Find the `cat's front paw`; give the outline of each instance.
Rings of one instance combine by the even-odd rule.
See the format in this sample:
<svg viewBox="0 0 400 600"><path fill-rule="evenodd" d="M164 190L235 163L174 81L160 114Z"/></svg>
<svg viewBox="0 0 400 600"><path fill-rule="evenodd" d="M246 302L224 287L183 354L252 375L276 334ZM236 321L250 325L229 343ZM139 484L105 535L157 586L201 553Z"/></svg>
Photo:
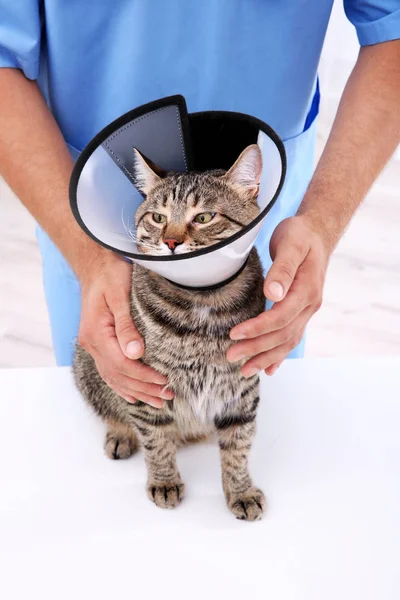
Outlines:
<svg viewBox="0 0 400 600"><path fill-rule="evenodd" d="M175 482L166 482L161 484L158 482L149 482L147 488L148 497L159 507L172 509L179 505L184 496L184 484L180 481Z"/></svg>
<svg viewBox="0 0 400 600"><path fill-rule="evenodd" d="M266 508L266 500L264 494L260 489L252 487L245 492L236 494L232 492L227 499L227 503L230 510L235 515L237 519L251 521L260 520Z"/></svg>
<svg viewBox="0 0 400 600"><path fill-rule="evenodd" d="M134 453L137 448L137 442L134 434L124 434L116 430L109 430L106 435L104 445L105 454L109 458L115 460L129 458Z"/></svg>

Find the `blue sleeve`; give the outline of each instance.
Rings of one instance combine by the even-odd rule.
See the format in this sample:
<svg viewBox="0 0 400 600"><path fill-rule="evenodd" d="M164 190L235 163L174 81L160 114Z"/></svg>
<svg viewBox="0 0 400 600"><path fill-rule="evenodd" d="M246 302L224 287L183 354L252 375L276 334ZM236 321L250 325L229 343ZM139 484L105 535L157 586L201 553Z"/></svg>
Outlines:
<svg viewBox="0 0 400 600"><path fill-rule="evenodd" d="M359 41L361 46L371 45L400 38L400 0L344 0L344 6L347 17L352 22L356 29Z"/></svg>
<svg viewBox="0 0 400 600"><path fill-rule="evenodd" d="M38 78L40 55L41 31L41 13L40 8L41 0L0 0L0 67L9 67L21 69L28 78L32 80Z"/></svg>

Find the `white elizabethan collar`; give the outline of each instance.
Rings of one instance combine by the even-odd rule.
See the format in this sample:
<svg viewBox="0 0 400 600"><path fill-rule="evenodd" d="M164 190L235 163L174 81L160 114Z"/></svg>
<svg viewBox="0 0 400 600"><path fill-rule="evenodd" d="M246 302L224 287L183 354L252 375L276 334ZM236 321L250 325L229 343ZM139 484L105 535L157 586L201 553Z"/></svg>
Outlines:
<svg viewBox="0 0 400 600"><path fill-rule="evenodd" d="M178 285L198 289L217 287L234 278L244 265L263 222L282 189L286 171L286 158L284 146L278 135L267 125L254 117L240 113L215 111L188 114L183 96L172 96L139 107L120 117L97 134L81 153L75 165L70 182L70 202L73 213L78 223L89 236L102 245L117 252L165 277ZM192 170L229 169L247 146L258 142L263 158L263 167L258 198L260 213L256 219L228 239L207 248L185 254L163 256L159 255L141 254L127 232L134 232L134 215L143 198L133 184L133 147L166 171L182 172Z"/></svg>

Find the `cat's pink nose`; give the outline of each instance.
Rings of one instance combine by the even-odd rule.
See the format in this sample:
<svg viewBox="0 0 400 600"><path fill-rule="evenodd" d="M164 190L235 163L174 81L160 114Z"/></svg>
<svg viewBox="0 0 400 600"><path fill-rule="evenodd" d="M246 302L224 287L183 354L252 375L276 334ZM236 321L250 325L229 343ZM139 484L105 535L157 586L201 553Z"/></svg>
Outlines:
<svg viewBox="0 0 400 600"><path fill-rule="evenodd" d="M171 239L165 239L164 242L168 245L169 249L173 250L179 245L183 243L181 240L174 239L170 238Z"/></svg>

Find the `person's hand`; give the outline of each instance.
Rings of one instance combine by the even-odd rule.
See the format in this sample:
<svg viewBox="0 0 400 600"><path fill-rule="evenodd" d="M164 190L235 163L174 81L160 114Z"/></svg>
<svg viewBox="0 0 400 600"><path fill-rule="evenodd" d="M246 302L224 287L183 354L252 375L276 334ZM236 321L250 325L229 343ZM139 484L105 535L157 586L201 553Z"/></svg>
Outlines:
<svg viewBox="0 0 400 600"><path fill-rule="evenodd" d="M174 394L166 388L168 379L138 360L144 353L144 343L132 320L130 312L130 296L132 269L131 263L107 252L88 264L79 275L82 292L82 308L80 328L78 340L81 346L91 354L101 377L115 392L129 402L134 403L138 400L145 402L156 408L161 408L164 400L171 400Z"/></svg>
<svg viewBox="0 0 400 600"><path fill-rule="evenodd" d="M273 375L285 358L298 344L302 339L306 325L313 314L320 308L326 269L329 257L329 253L321 236L309 224L306 217L302 215L289 218L280 223L271 238L270 251L273 262L265 280L264 291L265 297L274 302L273 307L256 317L238 325L231 330L230 336L232 340L243 340L231 347L227 354L228 361L233 362L247 359L242 368L243 375L249 377L262 370L269 375Z"/></svg>

